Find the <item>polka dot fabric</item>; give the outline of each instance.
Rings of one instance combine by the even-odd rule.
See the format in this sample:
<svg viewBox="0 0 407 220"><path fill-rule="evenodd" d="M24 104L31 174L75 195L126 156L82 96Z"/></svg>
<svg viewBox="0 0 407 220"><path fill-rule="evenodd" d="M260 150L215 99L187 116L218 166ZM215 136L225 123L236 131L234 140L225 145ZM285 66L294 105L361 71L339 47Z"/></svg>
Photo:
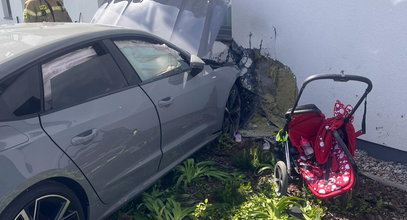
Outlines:
<svg viewBox="0 0 407 220"><path fill-rule="evenodd" d="M335 140L332 152L331 150L332 161L328 178L326 181L325 177L326 171L324 165L319 165L316 161L308 160L302 155L297 161L299 165L299 171L307 185L310 190L317 196L321 198L325 198L335 196L347 191L353 186L355 177L354 176L354 172L351 164L346 155Z"/></svg>
<svg viewBox="0 0 407 220"><path fill-rule="evenodd" d="M318 163L322 164L326 163L331 152L331 149L334 138L333 139L332 131L339 129L343 124L346 117L352 110L352 106L342 104L338 99L334 106L334 117L326 119L322 124L319 129L317 136L313 145L316 159ZM347 135L347 140L345 141L352 155L354 155L355 148L356 134L353 125L352 126L353 116L345 126L344 130Z"/></svg>

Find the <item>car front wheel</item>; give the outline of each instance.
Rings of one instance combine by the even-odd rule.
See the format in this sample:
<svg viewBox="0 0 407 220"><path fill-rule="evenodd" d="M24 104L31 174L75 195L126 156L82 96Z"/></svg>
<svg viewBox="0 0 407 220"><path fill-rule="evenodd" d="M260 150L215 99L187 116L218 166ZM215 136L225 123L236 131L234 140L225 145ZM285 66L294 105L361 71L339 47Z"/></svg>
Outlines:
<svg viewBox="0 0 407 220"><path fill-rule="evenodd" d="M223 133L228 134L234 136L237 132L239 127L241 114L241 101L239 91L237 86L233 85L232 89L230 91L228 99L225 108L224 116L223 125L222 129Z"/></svg>
<svg viewBox="0 0 407 220"><path fill-rule="evenodd" d="M61 220L85 220L83 208L80 201L74 192L73 192L64 185L60 183L52 181L46 181L46 182L28 189L14 200L6 209L1 216L1 219L28 220L56 219Z"/></svg>

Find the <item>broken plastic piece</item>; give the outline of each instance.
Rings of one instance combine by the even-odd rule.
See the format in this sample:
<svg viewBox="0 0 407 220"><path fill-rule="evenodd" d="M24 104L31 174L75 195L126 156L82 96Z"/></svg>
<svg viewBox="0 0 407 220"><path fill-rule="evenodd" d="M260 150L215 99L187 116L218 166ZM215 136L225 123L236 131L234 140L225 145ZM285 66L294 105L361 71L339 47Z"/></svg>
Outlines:
<svg viewBox="0 0 407 220"><path fill-rule="evenodd" d="M237 133L236 133L234 137L235 137L235 141L238 143L240 143L242 141L242 137L241 134Z"/></svg>
<svg viewBox="0 0 407 220"><path fill-rule="evenodd" d="M269 142L266 140L264 140L263 146L263 150L270 150L271 147L270 142Z"/></svg>

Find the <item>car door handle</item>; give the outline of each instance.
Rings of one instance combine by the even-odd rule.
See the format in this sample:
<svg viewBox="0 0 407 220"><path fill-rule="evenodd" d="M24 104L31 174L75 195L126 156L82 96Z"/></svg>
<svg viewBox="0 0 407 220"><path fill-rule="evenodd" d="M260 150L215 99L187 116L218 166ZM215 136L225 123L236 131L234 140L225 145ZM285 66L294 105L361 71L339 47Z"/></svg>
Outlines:
<svg viewBox="0 0 407 220"><path fill-rule="evenodd" d="M173 97L167 97L163 99L158 102L159 107L167 107L171 105L173 103L174 99Z"/></svg>
<svg viewBox="0 0 407 220"><path fill-rule="evenodd" d="M90 141L96 137L98 133L98 129L92 129L87 131L86 131L74 137L71 141L72 145L78 145L89 142Z"/></svg>

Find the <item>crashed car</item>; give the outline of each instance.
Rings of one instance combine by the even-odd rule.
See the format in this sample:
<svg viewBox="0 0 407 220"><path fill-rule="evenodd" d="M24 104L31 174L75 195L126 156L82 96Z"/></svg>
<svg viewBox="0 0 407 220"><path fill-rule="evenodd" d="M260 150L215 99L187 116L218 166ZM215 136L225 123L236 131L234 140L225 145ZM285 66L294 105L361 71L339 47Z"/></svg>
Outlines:
<svg viewBox="0 0 407 220"><path fill-rule="evenodd" d="M67 24L39 23L0 26L0 195L0 219L103 219L144 190L179 163L223 132L234 133L239 123L240 113L240 99L236 83L240 71L233 65L213 69L198 57L169 42L149 33L127 28L93 24Z"/></svg>

